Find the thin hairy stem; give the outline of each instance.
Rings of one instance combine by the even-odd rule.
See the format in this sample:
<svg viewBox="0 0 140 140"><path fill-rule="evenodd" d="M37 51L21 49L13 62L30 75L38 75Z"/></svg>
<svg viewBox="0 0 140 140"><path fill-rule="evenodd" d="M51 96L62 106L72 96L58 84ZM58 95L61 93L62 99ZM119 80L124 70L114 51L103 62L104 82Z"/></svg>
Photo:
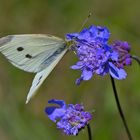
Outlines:
<svg viewBox="0 0 140 140"><path fill-rule="evenodd" d="M131 58L137 61L137 62L140 66L140 58L138 56L132 55Z"/></svg>
<svg viewBox="0 0 140 140"><path fill-rule="evenodd" d="M90 125L88 123L87 127L88 135L89 140L92 140L92 137Z"/></svg>
<svg viewBox="0 0 140 140"><path fill-rule="evenodd" d="M118 96L116 88L114 79L110 76L112 85L115 98L118 110L123 123L127 134L129 139L130 140L132 140L132 137L129 129L125 118L122 110Z"/></svg>

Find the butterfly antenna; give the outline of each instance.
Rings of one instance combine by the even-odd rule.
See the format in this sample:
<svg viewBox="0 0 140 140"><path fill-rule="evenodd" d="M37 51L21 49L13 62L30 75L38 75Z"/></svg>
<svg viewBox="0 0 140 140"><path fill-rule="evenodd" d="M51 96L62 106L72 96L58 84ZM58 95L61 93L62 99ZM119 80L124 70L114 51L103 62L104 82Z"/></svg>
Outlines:
<svg viewBox="0 0 140 140"><path fill-rule="evenodd" d="M84 21L79 31L81 31L91 16L93 14L90 12L86 19Z"/></svg>

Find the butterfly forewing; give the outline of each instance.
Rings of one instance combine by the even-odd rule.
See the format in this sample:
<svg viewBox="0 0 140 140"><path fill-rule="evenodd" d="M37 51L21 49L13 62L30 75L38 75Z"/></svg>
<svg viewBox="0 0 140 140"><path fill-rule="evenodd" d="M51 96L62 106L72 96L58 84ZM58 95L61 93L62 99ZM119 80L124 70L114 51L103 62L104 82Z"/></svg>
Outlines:
<svg viewBox="0 0 140 140"><path fill-rule="evenodd" d="M36 92L43 82L54 68L66 52L67 50L65 41L59 38L52 36L48 35L34 34L26 34L24 35L11 35L4 37L0 39L0 52L5 55L8 60L15 66L19 68L28 72L33 72L37 73L32 83L32 85L28 94L26 103L28 102L33 95L35 95Z"/></svg>
<svg viewBox="0 0 140 140"><path fill-rule="evenodd" d="M50 65L50 64L62 51L66 49L65 42L65 41L57 37L52 36L48 35L34 34L27 34L23 35L11 35L4 37L0 39L0 52L2 52L12 64L19 68L28 72L39 72L43 70L45 68Z"/></svg>

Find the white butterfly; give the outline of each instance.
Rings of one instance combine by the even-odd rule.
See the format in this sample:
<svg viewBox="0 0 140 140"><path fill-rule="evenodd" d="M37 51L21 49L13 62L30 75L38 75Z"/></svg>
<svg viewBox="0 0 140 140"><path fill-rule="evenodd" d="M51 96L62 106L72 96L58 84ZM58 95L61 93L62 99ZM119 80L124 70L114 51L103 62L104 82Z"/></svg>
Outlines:
<svg viewBox="0 0 140 140"><path fill-rule="evenodd" d="M67 51L66 43L63 39L49 35L35 34L27 34L23 35L11 35L1 38L0 39L0 52L5 55L8 60L15 66L25 71L37 73L35 76L28 94L27 97L26 103L30 102L29 101L35 94L43 82L54 68Z"/></svg>

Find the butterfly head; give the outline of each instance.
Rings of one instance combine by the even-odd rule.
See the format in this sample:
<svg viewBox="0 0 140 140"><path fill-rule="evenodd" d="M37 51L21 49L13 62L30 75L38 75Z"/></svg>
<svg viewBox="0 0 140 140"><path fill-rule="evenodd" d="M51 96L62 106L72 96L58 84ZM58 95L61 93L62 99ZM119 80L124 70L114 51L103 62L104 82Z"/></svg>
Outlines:
<svg viewBox="0 0 140 140"><path fill-rule="evenodd" d="M76 47L76 43L75 40L70 40L68 41L67 39L66 43L66 47L67 45L68 49L75 52Z"/></svg>

